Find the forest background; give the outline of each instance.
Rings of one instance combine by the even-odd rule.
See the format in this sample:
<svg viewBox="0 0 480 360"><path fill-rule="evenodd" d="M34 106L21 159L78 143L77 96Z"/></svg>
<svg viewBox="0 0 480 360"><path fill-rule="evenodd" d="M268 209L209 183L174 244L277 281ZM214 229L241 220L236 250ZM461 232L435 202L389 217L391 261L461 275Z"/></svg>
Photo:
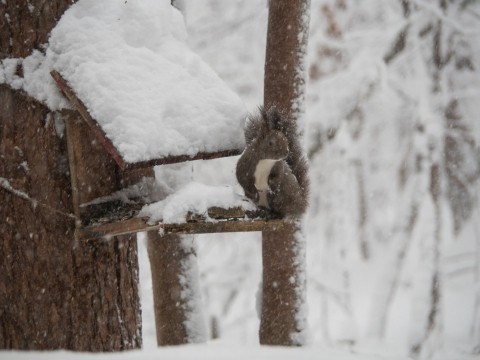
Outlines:
<svg viewBox="0 0 480 360"><path fill-rule="evenodd" d="M306 147L310 162L312 187L311 204L307 217L308 301L311 342L358 348L373 341L403 354L420 355L471 353L480 349L480 211L478 207L480 164L480 124L479 120L480 68L480 3L473 1L394 1L312 0L308 63L308 75L305 123ZM265 37L268 11L266 2L186 0L185 7L190 44L242 98L251 112L262 102ZM257 342L258 319L255 308L255 296L261 276L260 235L229 234L214 236L197 236L201 287L207 316L224 340L248 344ZM196 178L214 183L234 183L234 160L225 159L194 165ZM214 169L223 168L221 176Z"/></svg>

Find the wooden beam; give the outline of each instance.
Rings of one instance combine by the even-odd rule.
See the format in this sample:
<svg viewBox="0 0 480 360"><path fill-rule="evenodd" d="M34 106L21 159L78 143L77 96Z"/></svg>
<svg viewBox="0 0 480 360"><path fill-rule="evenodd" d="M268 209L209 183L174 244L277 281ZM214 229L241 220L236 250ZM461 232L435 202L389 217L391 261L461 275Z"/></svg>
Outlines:
<svg viewBox="0 0 480 360"><path fill-rule="evenodd" d="M162 235L175 234L198 234L211 233L234 232L246 232L270 230L281 230L285 225L285 221L281 219L277 219L267 220L263 219L231 220L225 220L210 222L189 222L178 224L169 224L159 223L151 225L147 223L148 219L142 218L134 218L115 223L103 224L86 227L79 231L79 240L88 240L96 238L108 237L148 231L159 231Z"/></svg>
<svg viewBox="0 0 480 360"><path fill-rule="evenodd" d="M281 230L284 226L285 222L281 219L271 220L258 219L256 220L227 220L215 222L207 222L176 224L164 224L160 225L159 230L165 234L192 234L213 233L236 232L245 232L262 231L272 229Z"/></svg>
<svg viewBox="0 0 480 360"><path fill-rule="evenodd" d="M232 232L244 232L259 231L276 229L281 230L289 221L276 218L268 219L264 218L265 212L259 211L245 211L239 207L228 209L213 207L208 210L208 219L204 216L200 214L187 214L186 223L174 224L166 224L161 222L154 224L148 224L148 218L143 218L137 217L138 211L131 211L128 218L124 216L119 220L118 214L113 214L102 217L98 223L93 222L91 225L86 226L79 230L79 239L84 240L128 234L147 231L158 231L164 235L171 234L194 234L209 233ZM113 221L108 221L110 217Z"/></svg>
<svg viewBox="0 0 480 360"><path fill-rule="evenodd" d="M73 134L73 130L71 124L71 122L76 120L71 116L71 113L65 112L62 114L64 119L66 129L67 141L67 145L69 164L70 174L72 193L72 199L73 207L75 218L75 237L77 237L81 224L80 201L79 188L77 172L77 161L75 151L75 146L73 142L76 138Z"/></svg>
<svg viewBox="0 0 480 360"><path fill-rule="evenodd" d="M126 169L133 169L149 167L159 165L178 163L183 162L197 160L207 160L225 157L235 156L240 155L243 151L243 149L234 149L232 150L225 150L214 152L207 153L203 152L192 155L185 155L171 156L139 162L126 164Z"/></svg>
<svg viewBox="0 0 480 360"><path fill-rule="evenodd" d="M241 154L244 149L230 149L213 152L202 152L192 155L187 155L167 156L155 159L133 163L129 163L125 161L117 149L98 123L90 114L84 103L80 100L64 78L57 71L53 70L51 74L58 87L65 96L69 100L93 133L95 137L103 146L108 153L115 161L119 166L123 170L146 168L158 165L177 163L195 160L206 160L224 157L236 156Z"/></svg>
<svg viewBox="0 0 480 360"><path fill-rule="evenodd" d="M75 215L80 219L80 208L79 191L77 183L77 166L76 162L74 145L73 144L74 136L71 135L72 129L70 125L71 121L75 121L73 117L70 117L72 113L66 112L62 112L62 114L66 130L67 149L68 153L69 163L69 170L70 170L73 202Z"/></svg>

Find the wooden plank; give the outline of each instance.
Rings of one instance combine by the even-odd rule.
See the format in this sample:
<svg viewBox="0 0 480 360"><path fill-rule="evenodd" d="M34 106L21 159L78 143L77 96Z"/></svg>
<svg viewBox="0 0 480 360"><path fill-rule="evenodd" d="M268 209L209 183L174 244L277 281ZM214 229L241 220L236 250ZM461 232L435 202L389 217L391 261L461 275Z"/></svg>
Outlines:
<svg viewBox="0 0 480 360"><path fill-rule="evenodd" d="M236 232L245 232L262 231L270 229L280 230L284 227L285 223L282 219L277 219L275 220L229 220L214 222L195 223L173 224L159 224L159 230L165 234L194 234L213 233Z"/></svg>
<svg viewBox="0 0 480 360"><path fill-rule="evenodd" d="M121 189L118 167L114 160L107 154L103 146L97 141L87 125L81 118L77 111L69 110L63 110L62 115L66 122L67 136L67 141L73 154L68 159L74 162L75 170L75 174L70 174L76 178L71 180L76 182L80 212L82 222L89 217L82 204L87 203L95 199L107 196Z"/></svg>
<svg viewBox="0 0 480 360"><path fill-rule="evenodd" d="M235 156L240 155L243 151L243 149L234 149L230 150L225 150L214 152L207 153L203 152L198 153L195 155L187 155L169 156L151 160L133 163L127 163L126 166L127 169L132 169L148 167L159 165L178 163L182 162L198 160L207 160L225 157Z"/></svg>
<svg viewBox="0 0 480 360"><path fill-rule="evenodd" d="M75 147L74 142L76 137L74 136L72 127L71 125L72 121L75 121L71 113L66 112L62 114L64 119L66 129L68 157L72 192L72 199L73 207L75 218L75 226L76 228L75 235L76 238L79 230L82 224L81 220L80 205L80 199L78 179L77 172L77 162L75 154Z"/></svg>
<svg viewBox="0 0 480 360"><path fill-rule="evenodd" d="M196 234L211 233L234 232L243 232L262 231L270 229L281 230L285 225L285 221L281 219L277 219L267 220L263 219L245 220L224 220L212 222L190 222L179 224L169 224L159 223L151 225L147 223L148 219L142 218L134 218L118 222L91 226L84 228L79 231L79 240L87 240L95 238L109 237L147 231L159 231L162 235L173 234Z"/></svg>
<svg viewBox="0 0 480 360"><path fill-rule="evenodd" d="M265 215L265 212L260 210L250 211L245 211L239 207L227 209L213 207L208 210L208 220L202 214L187 214L186 223L176 224L165 224L161 222L154 224L148 224L148 218L141 218L137 217L139 210L138 208L126 213L121 211L103 215L102 217L79 230L79 238L83 240L88 240L94 238L114 236L147 231L159 231L163 234L194 234L228 232L239 232L262 231L268 229L280 229L285 225L286 221L278 218L267 219L260 217ZM109 202L105 206L105 208L110 208Z"/></svg>
<svg viewBox="0 0 480 360"><path fill-rule="evenodd" d="M130 198L128 203L121 200L113 200L103 203L93 204L83 207L81 206L82 212L91 215L88 219L83 219L83 227L87 228L99 227L97 226L108 224L114 225L137 217L145 203L142 198ZM248 220L265 219L269 214L263 210L252 210L246 211L240 207L235 207L226 209L218 207L212 207L208 209L207 214L209 220ZM205 222L207 217L203 214L199 214L188 212L186 215L186 222ZM276 219L272 217L270 219Z"/></svg>
<svg viewBox="0 0 480 360"><path fill-rule="evenodd" d="M151 160L132 163L127 163L123 158L117 149L98 123L90 114L86 106L76 95L74 91L70 87L65 79L57 71L52 70L51 75L58 87L65 96L69 100L93 133L95 137L102 145L111 157L112 157L122 170L131 169L147 168L159 165L177 163L196 160L206 160L224 157L236 156L241 154L244 149L234 149L222 150L214 152L201 152L194 155L188 155L168 156Z"/></svg>
<svg viewBox="0 0 480 360"><path fill-rule="evenodd" d="M92 131L98 141L103 145L105 149L115 161L122 169L126 169L126 163L111 141L97 122L97 121L92 118L83 102L79 99L63 77L57 71L53 70L51 74L57 85L62 92L72 104Z"/></svg>

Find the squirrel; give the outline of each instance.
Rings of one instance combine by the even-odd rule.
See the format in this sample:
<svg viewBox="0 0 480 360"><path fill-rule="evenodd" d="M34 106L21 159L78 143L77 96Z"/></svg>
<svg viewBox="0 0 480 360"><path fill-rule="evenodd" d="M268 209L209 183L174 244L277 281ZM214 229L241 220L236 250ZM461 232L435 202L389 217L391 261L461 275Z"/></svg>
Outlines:
<svg viewBox="0 0 480 360"><path fill-rule="evenodd" d="M299 140L295 121L283 117L274 105L267 111L264 107L260 107L258 115L248 117L245 129L246 148L239 159L236 168L236 178L245 191L245 195L261 208L266 208L276 215L295 218L299 217L305 212L308 205L309 182L307 161L303 153Z"/></svg>

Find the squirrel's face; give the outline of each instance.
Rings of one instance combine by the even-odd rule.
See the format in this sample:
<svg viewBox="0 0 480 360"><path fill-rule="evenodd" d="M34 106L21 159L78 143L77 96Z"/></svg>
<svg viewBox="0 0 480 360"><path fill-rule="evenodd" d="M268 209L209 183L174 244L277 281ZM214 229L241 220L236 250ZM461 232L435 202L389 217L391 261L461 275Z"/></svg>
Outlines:
<svg viewBox="0 0 480 360"><path fill-rule="evenodd" d="M281 160L286 158L288 154L289 150L288 145L288 140L282 132L274 130L275 131L269 131L264 138L259 139L259 152L260 158L265 159Z"/></svg>

